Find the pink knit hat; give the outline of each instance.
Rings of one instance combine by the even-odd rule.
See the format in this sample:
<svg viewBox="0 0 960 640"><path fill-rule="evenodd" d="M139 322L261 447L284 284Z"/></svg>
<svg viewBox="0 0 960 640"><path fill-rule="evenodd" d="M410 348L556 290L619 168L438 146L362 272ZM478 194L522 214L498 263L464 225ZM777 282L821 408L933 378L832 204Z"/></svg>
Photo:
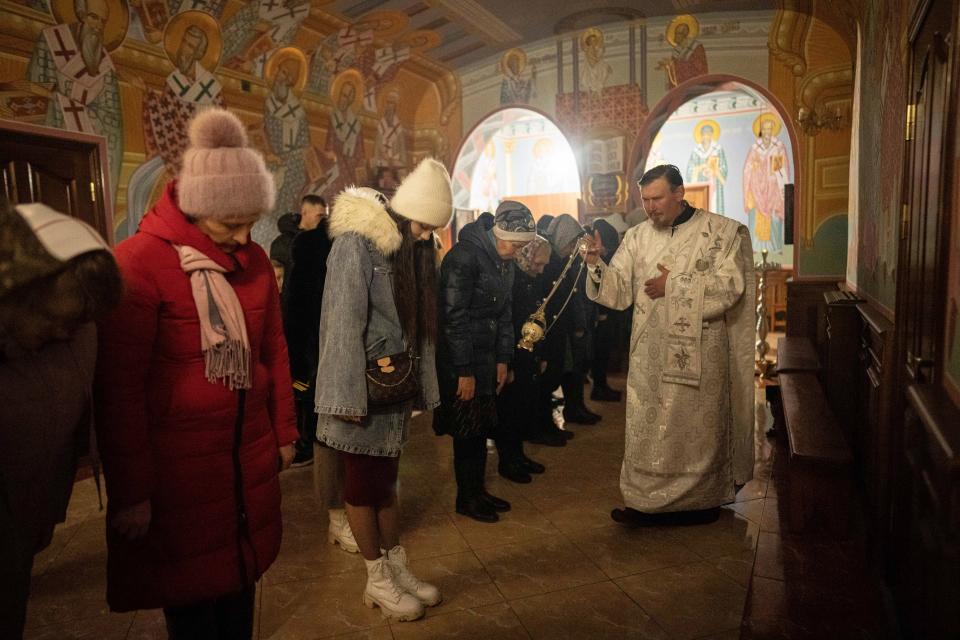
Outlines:
<svg viewBox="0 0 960 640"><path fill-rule="evenodd" d="M229 219L267 212L274 207L275 191L273 178L266 168L261 153L249 147L244 127L235 115L225 109L209 109L198 114L191 120L189 131L190 145L184 153L177 186L179 206L184 213L201 218Z"/></svg>

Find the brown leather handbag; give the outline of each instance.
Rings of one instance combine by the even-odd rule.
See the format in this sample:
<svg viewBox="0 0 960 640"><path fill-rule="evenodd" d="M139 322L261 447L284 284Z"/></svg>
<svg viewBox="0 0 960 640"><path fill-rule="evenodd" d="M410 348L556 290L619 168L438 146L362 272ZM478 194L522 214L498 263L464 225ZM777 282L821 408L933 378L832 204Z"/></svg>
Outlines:
<svg viewBox="0 0 960 640"><path fill-rule="evenodd" d="M368 361L366 371L368 398L368 404L372 406L381 407L398 404L413 399L418 395L420 390L419 375L419 358L408 351Z"/></svg>

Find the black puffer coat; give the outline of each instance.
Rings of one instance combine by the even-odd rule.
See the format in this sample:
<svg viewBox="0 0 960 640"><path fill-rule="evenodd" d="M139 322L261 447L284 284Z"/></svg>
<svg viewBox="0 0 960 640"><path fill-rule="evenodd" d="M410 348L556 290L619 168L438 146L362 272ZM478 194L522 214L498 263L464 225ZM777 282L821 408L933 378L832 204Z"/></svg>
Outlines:
<svg viewBox="0 0 960 640"><path fill-rule="evenodd" d="M492 216L484 216L479 220L464 227L459 234L457 243L445 256L441 266L439 291L440 299L438 307L440 332L437 353L437 366L441 397L446 403L455 399L459 377L475 376L477 396L494 396L496 391L496 364L511 362L515 343L512 316L512 292L515 268L513 262L502 260L497 253L492 233Z"/></svg>
<svg viewBox="0 0 960 640"><path fill-rule="evenodd" d="M326 261L333 243L328 236L327 225L325 221L315 229L302 232L294 239L291 252L292 264L290 271L286 274L282 295L284 330L288 345L292 377L296 390L300 391L308 398L312 399L314 394L312 388L316 378L319 353L319 332L324 286L327 270Z"/></svg>

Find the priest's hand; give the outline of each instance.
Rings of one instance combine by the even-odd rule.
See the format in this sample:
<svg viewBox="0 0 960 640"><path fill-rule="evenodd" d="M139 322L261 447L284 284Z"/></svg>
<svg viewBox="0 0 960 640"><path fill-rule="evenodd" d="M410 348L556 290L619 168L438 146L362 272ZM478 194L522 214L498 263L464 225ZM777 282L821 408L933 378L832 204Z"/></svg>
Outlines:
<svg viewBox="0 0 960 640"><path fill-rule="evenodd" d="M460 376L458 382L457 399L463 402L471 401L475 395L475 386L476 382L474 376Z"/></svg>
<svg viewBox="0 0 960 640"><path fill-rule="evenodd" d="M666 280L670 271L660 264L657 264L657 268L661 274L659 277L650 279L644 282L644 290L647 296L652 299L657 299L665 296L665 290Z"/></svg>
<svg viewBox="0 0 960 640"><path fill-rule="evenodd" d="M593 237L585 236L585 241L581 253L583 260L590 266L596 265L604 251L604 248L599 233L595 231Z"/></svg>
<svg viewBox="0 0 960 640"><path fill-rule="evenodd" d="M505 363L498 363L496 377L497 384L496 393L499 394L507 383L508 379L508 365Z"/></svg>
<svg viewBox="0 0 960 640"><path fill-rule="evenodd" d="M127 540L132 541L142 537L147 533L152 517L151 504L149 499L123 509L118 510L111 518L110 525L118 535Z"/></svg>

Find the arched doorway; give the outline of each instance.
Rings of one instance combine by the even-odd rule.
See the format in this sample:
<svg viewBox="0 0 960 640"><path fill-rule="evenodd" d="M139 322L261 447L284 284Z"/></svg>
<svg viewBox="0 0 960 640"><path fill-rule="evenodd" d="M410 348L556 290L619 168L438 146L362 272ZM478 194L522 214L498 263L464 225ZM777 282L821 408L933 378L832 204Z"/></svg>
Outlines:
<svg viewBox="0 0 960 640"><path fill-rule="evenodd" d="M796 136L790 119L777 99L762 87L743 79L730 76L705 76L681 85L666 95L652 110L632 155L632 196L639 207L639 197L635 182L647 168L664 163L675 164L684 176L689 200L694 204L738 220L749 226L755 252L768 249L769 259L787 267L795 264L792 244L794 220L788 214L798 200L792 186L798 184ZM786 201L792 191L793 202Z"/></svg>
<svg viewBox="0 0 960 640"><path fill-rule="evenodd" d="M579 172L574 152L564 134L547 115L529 108L510 107L495 111L483 119L466 137L458 153L453 174L453 196L459 225L462 217L471 217L475 212L494 211L501 200L512 199L525 203L537 218L548 213L575 213L581 193Z"/></svg>

